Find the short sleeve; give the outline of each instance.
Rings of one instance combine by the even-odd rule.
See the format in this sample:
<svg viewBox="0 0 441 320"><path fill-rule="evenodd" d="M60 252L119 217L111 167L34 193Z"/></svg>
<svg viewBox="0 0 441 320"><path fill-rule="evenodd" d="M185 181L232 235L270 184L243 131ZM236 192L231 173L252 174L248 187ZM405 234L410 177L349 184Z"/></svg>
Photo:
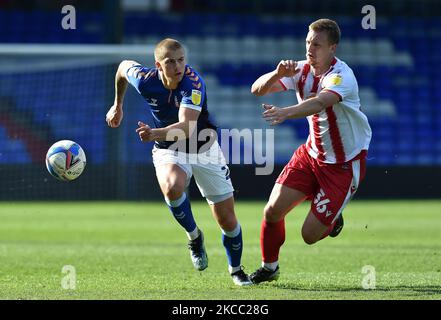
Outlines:
<svg viewBox="0 0 441 320"><path fill-rule="evenodd" d="M279 83L281 83L285 91L288 90L295 90L295 84L294 77L284 77L279 80Z"/></svg>
<svg viewBox="0 0 441 320"><path fill-rule="evenodd" d="M345 72L346 73L336 71L329 74L323 79L322 83L323 91L327 92L331 92L339 96L340 101L342 101L350 95L353 91L356 84L355 76L352 74Z"/></svg>
<svg viewBox="0 0 441 320"><path fill-rule="evenodd" d="M143 87L146 83L148 78L149 73L151 69L144 67L140 65L133 65L127 69L125 73L130 84L140 93L141 93Z"/></svg>
<svg viewBox="0 0 441 320"><path fill-rule="evenodd" d="M183 91L181 92L183 95L180 105L180 107L193 109L194 110L201 111L204 103L205 95L205 89L206 91L205 85L200 77L196 77L194 78L187 78L183 87ZM194 79L198 79L195 82Z"/></svg>
<svg viewBox="0 0 441 320"><path fill-rule="evenodd" d="M297 86L296 85L299 80L306 62L307 61L302 60L297 62L297 68L301 70L298 73L292 77L284 77L279 80L279 83L281 83L285 91L288 90L297 90Z"/></svg>

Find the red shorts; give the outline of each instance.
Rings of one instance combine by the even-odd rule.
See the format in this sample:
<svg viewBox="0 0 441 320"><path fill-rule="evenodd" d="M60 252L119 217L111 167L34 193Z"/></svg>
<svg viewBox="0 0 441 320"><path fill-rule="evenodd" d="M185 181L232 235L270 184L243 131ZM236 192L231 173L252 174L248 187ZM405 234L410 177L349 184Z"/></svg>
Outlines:
<svg viewBox="0 0 441 320"><path fill-rule="evenodd" d="M347 162L339 164L331 164L321 163L309 155L305 145L301 145L296 151L275 182L290 188L303 192L311 202L311 210L320 222L328 226L334 223L356 191L366 172L366 151L364 150L357 156L353 159Z"/></svg>

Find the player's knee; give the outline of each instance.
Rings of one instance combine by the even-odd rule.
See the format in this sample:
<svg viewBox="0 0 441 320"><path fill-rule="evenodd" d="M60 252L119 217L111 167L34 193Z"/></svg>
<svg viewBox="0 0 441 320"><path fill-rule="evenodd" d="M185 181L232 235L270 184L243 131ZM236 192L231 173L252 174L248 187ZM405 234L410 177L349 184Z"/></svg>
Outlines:
<svg viewBox="0 0 441 320"><path fill-rule="evenodd" d="M266 221L272 222L276 222L280 220L282 216L282 214L275 206L271 204L267 204L264 209L264 217Z"/></svg>
<svg viewBox="0 0 441 320"><path fill-rule="evenodd" d="M220 216L217 217L217 221L221 229L228 231L234 230L237 224L237 220L233 212L231 214Z"/></svg>
<svg viewBox="0 0 441 320"><path fill-rule="evenodd" d="M171 200L175 200L181 197L184 191L184 187L179 185L178 183L175 183L168 181L164 183L163 182L162 188L161 188L166 198Z"/></svg>
<svg viewBox="0 0 441 320"><path fill-rule="evenodd" d="M305 243L309 245L311 245L317 242L318 240L315 236L308 232L304 229L302 229L302 237Z"/></svg>

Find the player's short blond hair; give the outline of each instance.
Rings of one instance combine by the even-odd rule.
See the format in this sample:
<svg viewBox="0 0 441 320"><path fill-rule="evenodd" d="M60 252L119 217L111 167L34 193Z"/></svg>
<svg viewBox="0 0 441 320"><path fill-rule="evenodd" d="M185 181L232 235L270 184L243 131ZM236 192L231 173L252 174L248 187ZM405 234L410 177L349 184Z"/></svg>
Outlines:
<svg viewBox="0 0 441 320"><path fill-rule="evenodd" d="M154 56L156 61L162 61L166 56L167 52L171 51L175 51L183 48L182 44L178 41L174 39L168 38L161 40L155 47L154 52Z"/></svg>
<svg viewBox="0 0 441 320"><path fill-rule="evenodd" d="M320 19L315 21L309 25L309 30L315 31L316 32L320 32L325 31L327 34L329 43L332 45L333 44L337 44L339 43L341 34L340 29L338 25L335 21L328 19Z"/></svg>

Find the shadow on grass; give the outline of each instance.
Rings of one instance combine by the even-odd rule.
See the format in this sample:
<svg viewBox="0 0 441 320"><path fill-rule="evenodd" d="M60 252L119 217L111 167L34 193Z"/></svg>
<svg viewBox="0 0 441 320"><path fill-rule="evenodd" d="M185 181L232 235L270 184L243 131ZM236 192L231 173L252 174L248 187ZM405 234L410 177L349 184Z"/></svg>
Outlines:
<svg viewBox="0 0 441 320"><path fill-rule="evenodd" d="M378 286L374 289L364 289L361 287L324 287L306 288L295 284L287 283L274 283L274 282L270 285L280 289L297 291L314 292L356 292L360 293L365 292L379 292L390 293L399 292L403 293L407 295L441 295L441 286L433 285L417 285L413 286L405 285L389 287L378 287Z"/></svg>

